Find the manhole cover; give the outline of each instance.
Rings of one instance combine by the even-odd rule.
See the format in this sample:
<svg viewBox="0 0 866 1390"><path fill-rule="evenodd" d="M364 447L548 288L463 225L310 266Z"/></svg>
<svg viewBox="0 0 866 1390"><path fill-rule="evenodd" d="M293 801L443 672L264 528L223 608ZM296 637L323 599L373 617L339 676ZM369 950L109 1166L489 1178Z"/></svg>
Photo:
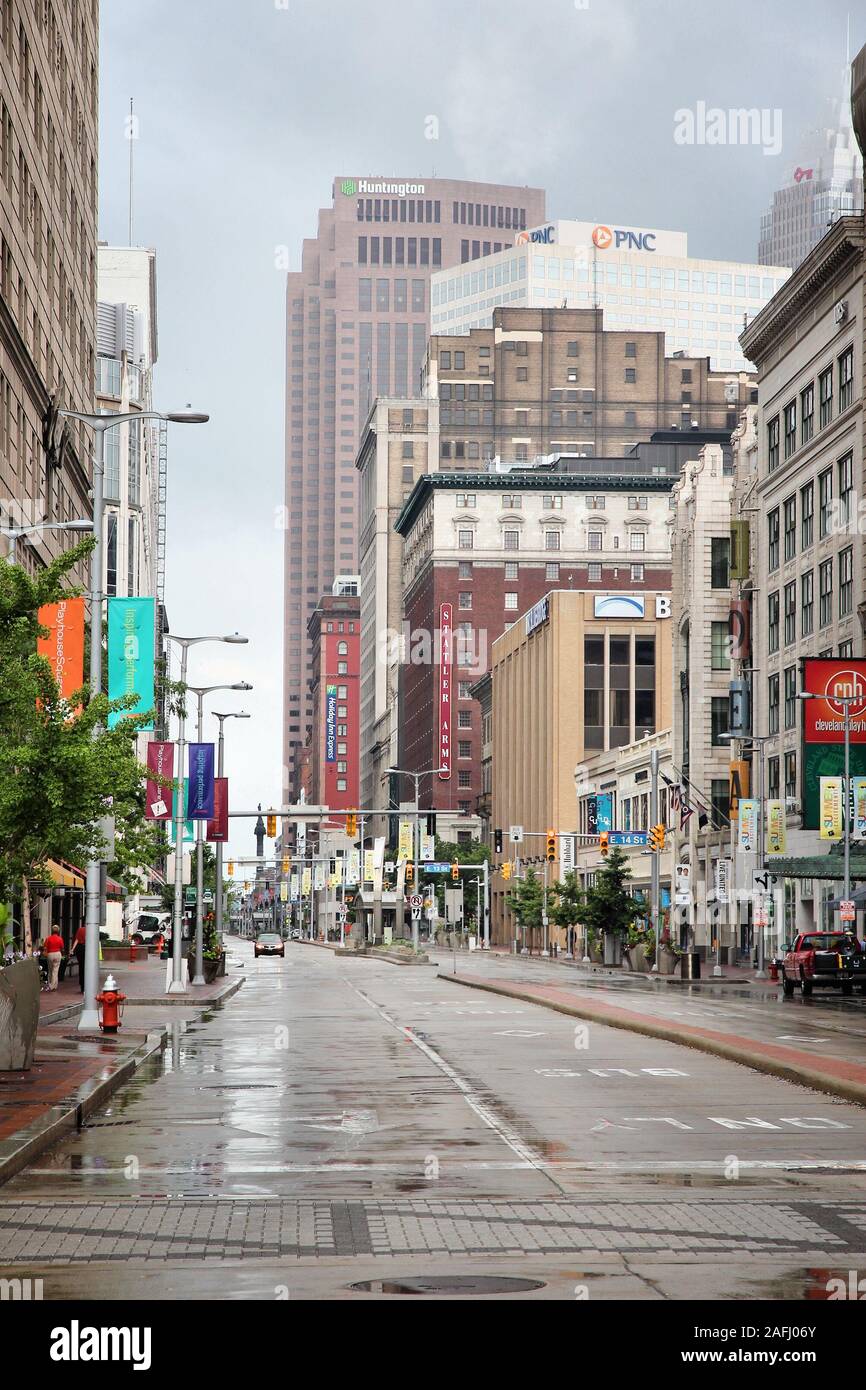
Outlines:
<svg viewBox="0 0 866 1390"><path fill-rule="evenodd" d="M545 1287L544 1282L517 1277L501 1276L444 1275L440 1276L419 1276L400 1279L362 1281L348 1286L353 1290L385 1295L481 1295L512 1294L533 1291Z"/></svg>

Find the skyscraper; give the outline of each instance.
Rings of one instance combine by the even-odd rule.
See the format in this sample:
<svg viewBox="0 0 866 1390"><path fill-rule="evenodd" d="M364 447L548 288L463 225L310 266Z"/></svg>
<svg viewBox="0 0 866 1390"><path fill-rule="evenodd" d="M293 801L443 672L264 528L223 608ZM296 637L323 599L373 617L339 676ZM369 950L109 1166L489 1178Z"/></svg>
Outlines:
<svg viewBox="0 0 866 1390"><path fill-rule="evenodd" d="M357 477L354 465L358 441L368 412L377 397L405 397L420 392L420 374L429 335L429 279L434 270L494 254L513 242L516 233L545 220L545 195L541 189L443 179L336 178L331 208L320 209L317 238L304 240L300 270L289 273L287 282L286 465L284 630L283 785L289 798L297 791L297 766L311 719L309 618L338 573L357 573Z"/></svg>
<svg viewBox="0 0 866 1390"><path fill-rule="evenodd" d="M851 116L851 66L849 62L844 69L841 94L833 126L810 131L801 145L800 162L790 171L786 185L774 194L771 207L761 218L758 260L761 265L783 265L797 268L838 217L863 211L863 162L854 134Z"/></svg>

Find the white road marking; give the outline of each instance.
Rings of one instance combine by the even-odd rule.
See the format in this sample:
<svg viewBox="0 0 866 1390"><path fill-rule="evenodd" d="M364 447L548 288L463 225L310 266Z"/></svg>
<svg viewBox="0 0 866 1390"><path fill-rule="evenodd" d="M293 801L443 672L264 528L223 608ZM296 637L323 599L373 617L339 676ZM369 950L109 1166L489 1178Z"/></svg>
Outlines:
<svg viewBox="0 0 866 1390"><path fill-rule="evenodd" d="M810 1035L776 1035L776 1040L804 1043L822 1044L831 1042L832 1038L820 1037L814 1037Z"/></svg>
<svg viewBox="0 0 866 1390"><path fill-rule="evenodd" d="M533 1037L548 1036L545 1032L538 1031L511 1029L506 1030L497 1030L493 1036Z"/></svg>
<svg viewBox="0 0 866 1390"><path fill-rule="evenodd" d="M514 1161L440 1159L438 1171L519 1171L532 1170L566 1172L625 1172L642 1173L665 1172L690 1174L694 1171L718 1173L723 1169L723 1160L602 1160L572 1161L566 1160ZM396 1174L406 1177L419 1174L417 1164L336 1162L315 1164L241 1165L228 1164L221 1168L221 1173L239 1176L246 1174L266 1175L323 1174L342 1172ZM845 1173L866 1172L866 1160L756 1159L739 1159L739 1171L830 1172ZM36 1197L30 1196L0 1202L0 1211L23 1204L67 1205L88 1204L88 1198L48 1195ZM77 1169L75 1176L88 1182L123 1175L126 1169ZM193 1176L187 1168L141 1167L138 1176ZM191 1200L226 1201L251 1200L249 1195L221 1193L184 1194ZM41 1169L27 1167L26 1174L44 1177L64 1176L64 1169ZM603 1121L599 1127L623 1128ZM271 1193L262 1196L261 1200L274 1200ZM133 1185L127 1180L124 1191Z"/></svg>
<svg viewBox="0 0 866 1390"><path fill-rule="evenodd" d="M413 1030L398 1023L385 1008L376 1003L363 991L347 980L346 984L390 1026L419 1048L430 1061L442 1071L459 1091L468 1105L483 1123L494 1131L503 1142L528 1166L543 1172L545 1162L540 1153L533 1149L509 1123L495 1114L470 1084L430 1046L415 1034Z"/></svg>

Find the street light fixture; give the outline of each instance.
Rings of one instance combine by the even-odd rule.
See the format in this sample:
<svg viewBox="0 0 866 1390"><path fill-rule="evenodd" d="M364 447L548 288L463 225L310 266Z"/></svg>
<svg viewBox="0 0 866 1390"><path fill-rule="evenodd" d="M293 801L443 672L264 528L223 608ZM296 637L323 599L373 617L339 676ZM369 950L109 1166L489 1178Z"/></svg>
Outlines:
<svg viewBox="0 0 866 1390"><path fill-rule="evenodd" d="M183 980L181 935L182 929L183 865L183 828L185 817L185 703L181 703L179 714L177 784L174 820L175 842L173 926L172 931L172 978L168 993L186 993L186 986ZM181 661L180 684L185 688L189 647L205 642L221 642L231 644L246 644L248 639L237 634L218 636L182 637L166 633L166 639L181 646Z"/></svg>
<svg viewBox="0 0 866 1390"><path fill-rule="evenodd" d="M215 927L217 934L221 934L223 918L223 842L218 840L215 847L216 869ZM223 713L212 711L213 716L219 721L218 757L218 777L222 778L224 774L224 722L230 718L248 719L252 717L245 711Z"/></svg>
<svg viewBox="0 0 866 1390"><path fill-rule="evenodd" d="M200 818L196 823L196 921L195 944L195 967L192 985L201 985L205 983L203 971L203 863L204 823ZM246 682L238 682L233 684L217 684L204 687L187 687L189 692L196 695L198 708L197 727L197 739L200 744L203 739L203 699L209 693L219 690L251 691L254 687Z"/></svg>
<svg viewBox="0 0 866 1390"><path fill-rule="evenodd" d="M440 767L418 771L390 767L385 770L387 774L411 776L414 780L414 800L415 824L413 832L414 870L414 885L417 893L420 881L420 828L419 805L419 784L421 778L430 775L436 775L449 769ZM412 933L413 949L418 952L420 941L418 921L413 915L412 920Z"/></svg>
<svg viewBox="0 0 866 1390"><path fill-rule="evenodd" d="M764 775L765 771L764 746L767 742L775 742L779 735L743 735L727 732L719 735L720 742L729 744L737 741L758 749L759 784L758 805L758 866L761 873L766 874L765 853L765 792ZM757 931L758 958L755 978L760 979L768 978L765 968L764 929L763 924Z"/></svg>
<svg viewBox="0 0 866 1390"><path fill-rule="evenodd" d="M187 424L205 423L209 416L190 412L163 413L151 410L104 415L70 410L59 410L59 417L79 421L94 431L95 445L92 467L93 530L95 537L95 546L91 558L90 581L90 698L101 693L102 661L102 584L105 452L105 435L107 430L131 422L148 419ZM86 872L86 928L84 999L78 1025L79 1031L90 1031L98 1027L99 1020L96 1002L99 972L99 930L101 914L101 862L95 858L88 861ZM94 726L93 738L98 738L100 730Z"/></svg>
<svg viewBox="0 0 866 1390"><path fill-rule="evenodd" d="M45 530L77 533L94 531L94 522L86 519L77 519L72 521L55 523L44 522L22 527L13 527L0 529L0 534L9 540L10 544L6 559L12 565L17 565L17 546L18 540L34 534L40 534Z"/></svg>

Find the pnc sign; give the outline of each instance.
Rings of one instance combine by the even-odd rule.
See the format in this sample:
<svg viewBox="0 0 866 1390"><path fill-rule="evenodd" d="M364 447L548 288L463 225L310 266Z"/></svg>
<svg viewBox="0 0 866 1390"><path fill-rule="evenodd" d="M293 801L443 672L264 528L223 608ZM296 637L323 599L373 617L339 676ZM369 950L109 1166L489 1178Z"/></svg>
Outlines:
<svg viewBox="0 0 866 1390"><path fill-rule="evenodd" d="M531 243L542 244L553 244L555 240L555 224L549 224L543 227L519 232L515 239L515 245L523 245Z"/></svg>
<svg viewBox="0 0 866 1390"><path fill-rule="evenodd" d="M648 231L640 231L624 228L613 228L600 224L592 230L592 241L597 249L606 250L610 248L652 252L656 250L656 233Z"/></svg>

